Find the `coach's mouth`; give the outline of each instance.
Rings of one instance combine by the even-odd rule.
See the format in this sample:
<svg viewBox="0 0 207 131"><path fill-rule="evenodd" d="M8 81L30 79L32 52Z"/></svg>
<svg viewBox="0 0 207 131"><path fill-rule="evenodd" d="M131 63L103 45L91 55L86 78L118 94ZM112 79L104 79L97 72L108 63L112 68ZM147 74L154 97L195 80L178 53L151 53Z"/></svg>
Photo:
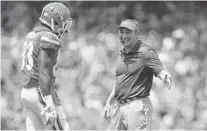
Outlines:
<svg viewBox="0 0 207 131"><path fill-rule="evenodd" d="M127 39L120 39L121 43L123 43L123 44L131 40L130 38L125 38Z"/></svg>

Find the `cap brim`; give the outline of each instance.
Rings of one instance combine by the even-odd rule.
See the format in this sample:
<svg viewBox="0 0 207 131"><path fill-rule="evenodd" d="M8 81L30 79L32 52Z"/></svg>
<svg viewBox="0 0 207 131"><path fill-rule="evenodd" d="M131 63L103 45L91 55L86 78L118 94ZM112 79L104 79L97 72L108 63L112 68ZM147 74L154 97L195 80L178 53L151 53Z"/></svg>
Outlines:
<svg viewBox="0 0 207 131"><path fill-rule="evenodd" d="M122 21L119 27L118 26L118 30L120 28L126 28L130 30L136 30L137 29L137 25L133 22L130 20L125 20L123 21Z"/></svg>
<svg viewBox="0 0 207 131"><path fill-rule="evenodd" d="M131 28L127 26L121 26L117 27L117 29L124 28L126 28L130 30L136 30L133 28Z"/></svg>

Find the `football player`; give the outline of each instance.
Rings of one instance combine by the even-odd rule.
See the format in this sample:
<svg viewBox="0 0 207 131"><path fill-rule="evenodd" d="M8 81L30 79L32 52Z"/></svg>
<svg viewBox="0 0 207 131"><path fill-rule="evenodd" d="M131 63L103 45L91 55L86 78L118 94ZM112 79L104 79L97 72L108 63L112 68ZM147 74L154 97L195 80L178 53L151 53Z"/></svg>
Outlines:
<svg viewBox="0 0 207 131"><path fill-rule="evenodd" d="M39 19L41 24L33 29L26 37L23 47L22 54L22 68L21 66L22 84L21 99L24 106L26 110L28 119L27 124L30 119L32 124L30 124L26 127L29 131L29 125L32 125L35 130L55 129L58 130L69 130L69 126L66 120L66 115L60 103L59 98L55 89L55 78L54 71L56 71L56 66L58 54L59 50L61 46L61 40L66 38L70 32L70 28L72 24L72 19L71 19L69 10L64 4L56 2L47 4L43 9L42 13Z"/></svg>

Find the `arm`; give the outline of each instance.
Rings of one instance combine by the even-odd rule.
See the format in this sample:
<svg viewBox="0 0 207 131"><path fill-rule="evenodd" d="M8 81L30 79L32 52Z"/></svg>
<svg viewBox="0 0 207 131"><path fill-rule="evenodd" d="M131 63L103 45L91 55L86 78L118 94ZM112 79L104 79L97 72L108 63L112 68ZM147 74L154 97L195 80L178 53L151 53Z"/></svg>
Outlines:
<svg viewBox="0 0 207 131"><path fill-rule="evenodd" d="M110 104L114 101L115 97L115 84L114 86L111 93L110 94L107 100L106 104Z"/></svg>
<svg viewBox="0 0 207 131"><path fill-rule="evenodd" d="M57 113L54 105L51 92L52 82L51 78L50 77L50 72L52 71L51 64L52 66L51 59L51 53L53 53L53 50L49 49L41 49L40 51L38 61L39 59L39 68L40 84L40 89L45 101L46 105L46 107L41 111L41 115L44 115L44 113L46 117L45 124L46 126L53 125L57 117Z"/></svg>
<svg viewBox="0 0 207 131"><path fill-rule="evenodd" d="M104 108L104 118L108 121L109 121L111 116L112 110L111 112L112 104L112 103L115 99L115 84L114 86L111 93L110 94L107 100L106 104Z"/></svg>
<svg viewBox="0 0 207 131"><path fill-rule="evenodd" d="M171 88L171 76L164 68L157 54L154 50L149 50L146 54L146 65L150 68L151 68L156 77L160 78L169 89Z"/></svg>
<svg viewBox="0 0 207 131"><path fill-rule="evenodd" d="M51 71L49 66L51 65L50 54L53 51L48 49L47 49L43 49L40 51L39 58L39 74L41 83L40 85L40 89L45 100L46 104L46 106L52 106L53 104L53 102L51 94L51 86L52 82L50 77L50 73Z"/></svg>

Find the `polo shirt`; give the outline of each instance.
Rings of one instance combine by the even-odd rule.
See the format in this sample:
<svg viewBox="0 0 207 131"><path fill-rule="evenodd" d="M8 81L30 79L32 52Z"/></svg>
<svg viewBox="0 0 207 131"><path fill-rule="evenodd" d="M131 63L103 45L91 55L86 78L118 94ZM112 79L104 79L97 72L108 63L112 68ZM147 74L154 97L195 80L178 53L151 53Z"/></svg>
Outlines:
<svg viewBox="0 0 207 131"><path fill-rule="evenodd" d="M135 45L131 51L127 53L124 48L121 50L119 55L115 73L116 75L115 98L118 99L131 99L135 97L140 98L142 98L150 95L150 91L152 86L153 76L153 75L157 76L157 74L163 70L164 70L163 66L161 63L156 51L149 46L143 43L139 40Z"/></svg>

